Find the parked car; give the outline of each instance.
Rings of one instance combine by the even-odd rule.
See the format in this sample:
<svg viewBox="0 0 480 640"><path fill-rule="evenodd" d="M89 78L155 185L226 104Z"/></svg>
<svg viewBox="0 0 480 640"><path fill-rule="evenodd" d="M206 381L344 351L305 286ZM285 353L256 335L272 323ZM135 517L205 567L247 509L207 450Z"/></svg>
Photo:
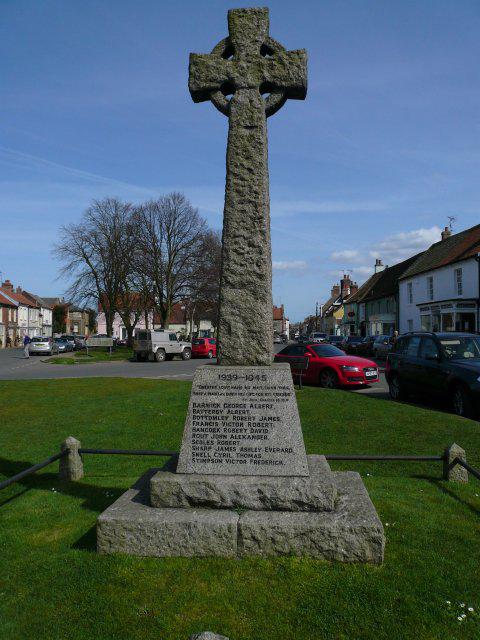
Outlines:
<svg viewBox="0 0 480 640"><path fill-rule="evenodd" d="M343 345L345 340L345 337L340 335L329 335L326 341L330 344L337 346L338 348L342 348L341 344L342 345Z"/></svg>
<svg viewBox="0 0 480 640"><path fill-rule="evenodd" d="M126 347L128 342L127 339L117 339L116 342L115 346L120 347Z"/></svg>
<svg viewBox="0 0 480 640"><path fill-rule="evenodd" d="M55 338L54 341L56 344L58 348L59 353L72 352L74 349L73 345L70 342L63 338Z"/></svg>
<svg viewBox="0 0 480 640"><path fill-rule="evenodd" d="M68 341L71 345L73 350L77 349L76 335L67 335L65 334L60 337Z"/></svg>
<svg viewBox="0 0 480 640"><path fill-rule="evenodd" d="M29 353L32 355L51 355L59 353L59 349L55 341L50 337L45 337L33 336L29 345Z"/></svg>
<svg viewBox="0 0 480 640"><path fill-rule="evenodd" d="M217 347L215 338L193 338L192 341L192 357L196 357L207 358L211 359L216 357Z"/></svg>
<svg viewBox="0 0 480 640"><path fill-rule="evenodd" d="M297 342L302 344L307 343L310 341L306 335L299 335L297 339Z"/></svg>
<svg viewBox="0 0 480 640"><path fill-rule="evenodd" d="M375 340L372 346L372 353L373 357L378 358L386 358L392 347L396 339L392 336L384 335L378 335Z"/></svg>
<svg viewBox="0 0 480 640"><path fill-rule="evenodd" d="M192 353L192 344L189 342L179 341L175 332L171 332L167 330L150 331L141 329L135 331L134 344L133 350L137 361L144 361L148 359L153 359L158 362L166 360L172 360L176 355L180 356L183 360L190 360Z"/></svg>
<svg viewBox="0 0 480 640"><path fill-rule="evenodd" d="M454 412L458 415L466 417L473 417L478 414L480 407L480 339L478 335L463 333L439 333L415 332L399 336L387 358L386 371L386 378L389 385L390 396L395 400L406 399L409 394L417 394L448 399Z"/></svg>
<svg viewBox="0 0 480 640"><path fill-rule="evenodd" d="M363 342L363 338L360 336L349 335L351 336L347 336L341 347L347 354L356 354L358 346Z"/></svg>
<svg viewBox="0 0 480 640"><path fill-rule="evenodd" d="M335 346L330 344L309 343L305 345L289 345L274 356L274 362L291 362L292 358L307 357L309 362L307 368L302 377L305 382L318 383L325 388L348 387L355 387L379 381L378 366L373 361L355 356L347 355Z"/></svg>
<svg viewBox="0 0 480 640"><path fill-rule="evenodd" d="M314 343L323 343L327 341L327 334L325 333L317 332L313 332L310 337L310 341Z"/></svg>
<svg viewBox="0 0 480 640"><path fill-rule="evenodd" d="M273 341L274 344L280 344L284 341L282 341L282 337L278 334L274 334Z"/></svg>
<svg viewBox="0 0 480 640"><path fill-rule="evenodd" d="M378 336L367 336L363 338L361 343L357 345L356 349L357 355L369 356L373 356L373 345L377 337Z"/></svg>

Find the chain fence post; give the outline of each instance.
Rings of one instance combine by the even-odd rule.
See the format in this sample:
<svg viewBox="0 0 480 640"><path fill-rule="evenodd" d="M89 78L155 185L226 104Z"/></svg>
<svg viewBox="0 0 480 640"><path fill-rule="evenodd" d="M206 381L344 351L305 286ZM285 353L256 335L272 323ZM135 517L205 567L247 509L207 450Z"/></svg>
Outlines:
<svg viewBox="0 0 480 640"><path fill-rule="evenodd" d="M59 478L62 480L78 480L84 477L83 461L79 451L81 447L80 441L71 436L61 443L61 452L66 452L66 455L60 459L59 468Z"/></svg>
<svg viewBox="0 0 480 640"><path fill-rule="evenodd" d="M454 442L451 446L445 449L444 457L443 476L444 480L452 482L468 483L468 472L465 468L458 464L454 464L454 461L458 458L463 460L466 462L466 451Z"/></svg>

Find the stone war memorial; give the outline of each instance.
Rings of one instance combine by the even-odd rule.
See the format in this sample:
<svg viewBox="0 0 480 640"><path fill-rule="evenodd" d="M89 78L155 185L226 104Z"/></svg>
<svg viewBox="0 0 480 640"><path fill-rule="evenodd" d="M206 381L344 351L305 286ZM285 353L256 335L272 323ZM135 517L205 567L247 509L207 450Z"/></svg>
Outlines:
<svg viewBox="0 0 480 640"><path fill-rule="evenodd" d="M303 50L289 51L269 36L269 16L267 8L234 9L228 12L228 36L216 45L210 54L190 54L189 89L194 102L210 101L229 121L220 293L218 365L199 366L195 373L179 457L171 458L163 468L150 470L97 519L97 543L100 554L120 552L142 556L211 556L234 557L294 555L349 562L381 563L384 555L384 530L359 474L352 472L332 472L324 456L306 454L289 364L272 364L273 329L272 310L272 269L270 231L267 120L290 99L304 100L307 92L307 53ZM321 430L321 405L317 421Z"/></svg>

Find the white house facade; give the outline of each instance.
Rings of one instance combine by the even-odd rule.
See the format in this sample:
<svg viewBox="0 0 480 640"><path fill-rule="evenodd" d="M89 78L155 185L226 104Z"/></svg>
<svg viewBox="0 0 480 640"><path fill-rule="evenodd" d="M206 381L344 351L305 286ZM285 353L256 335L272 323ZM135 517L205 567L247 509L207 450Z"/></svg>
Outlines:
<svg viewBox="0 0 480 640"><path fill-rule="evenodd" d="M418 331L449 332L453 331L472 332L480 332L480 224L478 226L454 236L448 235L425 252L419 260L407 271L399 282L399 332Z"/></svg>

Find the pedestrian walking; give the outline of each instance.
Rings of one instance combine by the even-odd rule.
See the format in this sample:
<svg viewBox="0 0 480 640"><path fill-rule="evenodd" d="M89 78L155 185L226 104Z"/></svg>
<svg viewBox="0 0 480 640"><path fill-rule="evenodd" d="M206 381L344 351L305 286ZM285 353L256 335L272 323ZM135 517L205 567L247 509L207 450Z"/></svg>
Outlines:
<svg viewBox="0 0 480 640"><path fill-rule="evenodd" d="M24 349L24 358L29 358L29 345L31 342L31 341L30 337L26 334L23 341Z"/></svg>

